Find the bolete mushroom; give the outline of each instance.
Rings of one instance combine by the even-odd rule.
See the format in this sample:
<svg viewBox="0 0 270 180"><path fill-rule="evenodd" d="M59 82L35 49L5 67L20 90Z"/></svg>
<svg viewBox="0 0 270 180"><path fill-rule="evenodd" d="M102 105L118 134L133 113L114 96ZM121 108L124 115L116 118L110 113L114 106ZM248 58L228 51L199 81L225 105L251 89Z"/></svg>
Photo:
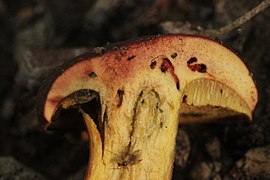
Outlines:
<svg viewBox="0 0 270 180"><path fill-rule="evenodd" d="M95 49L91 52L78 57L69 63L59 68L51 78L47 80L39 95L38 109L39 117L46 122L46 129L51 130L62 128L83 128L84 123L88 132L90 141L90 157L86 179L139 179L170 179L172 175L176 134L179 122L183 123L236 120L251 120L253 111L257 102L257 91L249 71L239 57L231 51L218 43L202 37L179 35L159 35L129 42Z"/></svg>

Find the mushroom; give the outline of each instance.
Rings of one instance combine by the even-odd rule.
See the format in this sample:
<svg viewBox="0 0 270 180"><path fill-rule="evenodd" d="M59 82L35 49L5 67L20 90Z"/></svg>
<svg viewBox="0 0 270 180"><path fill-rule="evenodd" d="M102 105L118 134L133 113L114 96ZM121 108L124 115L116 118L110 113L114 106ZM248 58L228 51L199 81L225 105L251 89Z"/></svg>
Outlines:
<svg viewBox="0 0 270 180"><path fill-rule="evenodd" d="M235 120L251 120L253 111L257 102L257 91L249 71L239 57L231 51L218 43L202 37L179 35L159 35L138 40L96 48L91 52L80 56L56 70L54 74L44 84L38 96L38 115L46 124L46 130L71 129L87 129L90 141L90 156L86 179L142 179L170 179L172 175L176 135L179 123L188 123Z"/></svg>

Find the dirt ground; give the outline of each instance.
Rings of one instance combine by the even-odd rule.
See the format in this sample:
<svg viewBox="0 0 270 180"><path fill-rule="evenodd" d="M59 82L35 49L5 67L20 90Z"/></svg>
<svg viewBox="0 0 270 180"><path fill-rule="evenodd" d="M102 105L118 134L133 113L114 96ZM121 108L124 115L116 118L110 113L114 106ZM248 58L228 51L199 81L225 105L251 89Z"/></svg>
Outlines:
<svg viewBox="0 0 270 180"><path fill-rule="evenodd" d="M114 0L110 1L104 0L89 1L85 0L41 0L37 1L23 0L0 0L0 143L0 179L22 179L26 177L30 179L82 179L88 160L88 144L81 132L45 132L42 123L38 121L35 110L36 95L42 81L55 67L92 47L101 46L105 44L129 39L147 35L162 34L169 32L164 26L164 22L177 22L180 27L182 22L206 28L218 28L231 22L261 2L260 0L188 0ZM243 179L270 179L270 80L268 80L270 72L270 7L240 28L216 39L239 54L250 70L257 85L259 96L259 102L256 109L253 122L229 124L200 124L185 126L181 126L178 134L173 179L218 180ZM189 33L189 29L184 33Z"/></svg>

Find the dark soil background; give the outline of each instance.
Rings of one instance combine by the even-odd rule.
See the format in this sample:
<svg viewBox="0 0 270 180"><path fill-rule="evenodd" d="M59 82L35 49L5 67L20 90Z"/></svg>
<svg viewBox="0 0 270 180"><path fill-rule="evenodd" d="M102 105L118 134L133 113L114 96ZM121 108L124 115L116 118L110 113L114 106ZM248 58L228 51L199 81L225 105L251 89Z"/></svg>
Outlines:
<svg viewBox="0 0 270 180"><path fill-rule="evenodd" d="M161 34L168 32L162 24L167 21L182 23L189 23L195 26L199 25L205 28L216 28L228 24L258 4L259 0L148 0L98 0L94 1L80 0L11 0L0 0L0 127L0 179L82 179L88 159L88 145L84 132L47 132L43 130L43 125L37 118L35 110L36 96L39 87L43 79L57 66L92 47L101 46L108 43L124 40L146 35ZM177 151L173 179L192 179L205 180L212 179L216 180L223 179L270 179L270 82L269 78L270 70L270 9L267 9L240 28L216 39L234 50L241 56L253 75L259 91L259 101L254 116L254 121L250 123L224 124L208 124L181 126L177 139Z"/></svg>

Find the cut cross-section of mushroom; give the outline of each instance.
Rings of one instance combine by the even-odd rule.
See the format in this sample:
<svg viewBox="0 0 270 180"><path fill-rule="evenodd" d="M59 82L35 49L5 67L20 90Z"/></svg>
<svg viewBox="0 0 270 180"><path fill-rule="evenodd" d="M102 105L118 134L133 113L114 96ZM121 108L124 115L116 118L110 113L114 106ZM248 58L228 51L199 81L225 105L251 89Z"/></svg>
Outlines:
<svg viewBox="0 0 270 180"><path fill-rule="evenodd" d="M80 56L57 70L41 89L38 98L38 113L40 118L46 122L46 128L50 130L76 128L81 129L86 126L90 140L90 157L86 179L139 179L171 179L174 156L175 139L179 123L237 120L251 120L253 111L257 102L257 90L248 70L239 57L223 46L211 40L200 37L179 35L162 35L142 39L131 42L94 49L92 52Z"/></svg>

